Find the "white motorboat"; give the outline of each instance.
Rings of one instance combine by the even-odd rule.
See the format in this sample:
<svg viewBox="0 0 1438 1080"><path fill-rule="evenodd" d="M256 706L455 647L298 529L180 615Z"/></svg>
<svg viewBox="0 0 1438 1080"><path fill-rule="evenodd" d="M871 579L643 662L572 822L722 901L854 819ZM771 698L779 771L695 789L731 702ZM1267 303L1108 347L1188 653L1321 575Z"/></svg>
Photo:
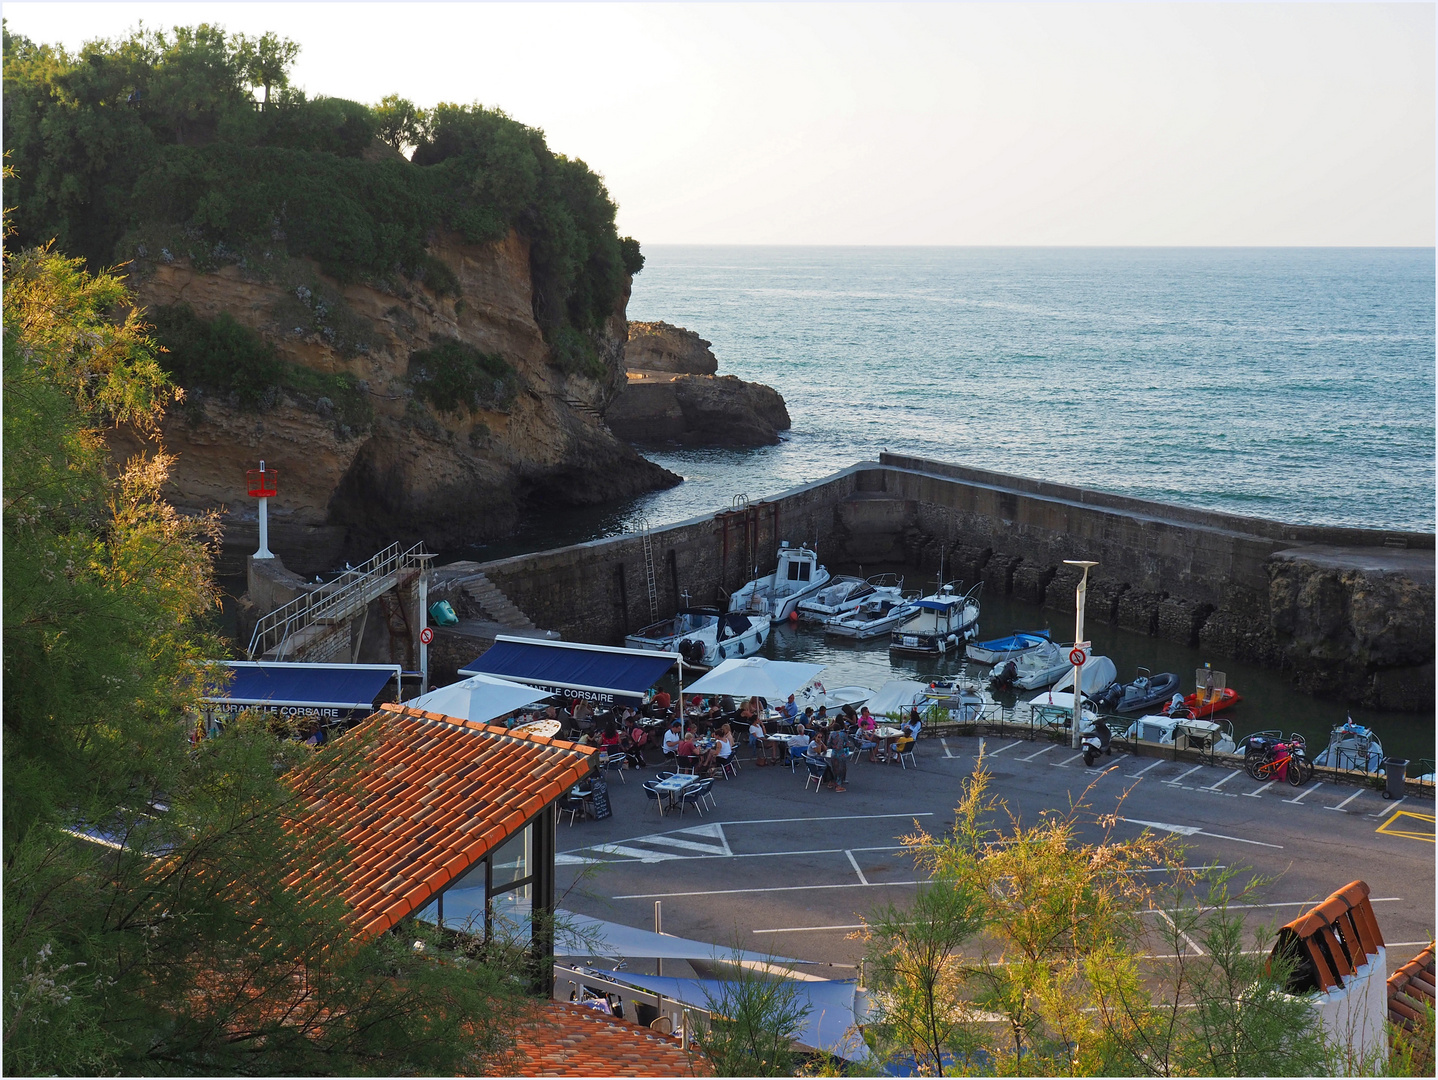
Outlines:
<svg viewBox="0 0 1438 1080"><path fill-rule="evenodd" d="M991 686L1009 686L1027 690L1037 689L1049 685L1072 669L1068 657L1069 648L1047 640L1034 649L995 667L991 676Z"/></svg>
<svg viewBox="0 0 1438 1080"><path fill-rule="evenodd" d="M919 709L940 708L948 711L950 722L972 723L981 717L986 707L994 703L975 687L960 684L956 681L935 681L930 683L918 703Z"/></svg>
<svg viewBox="0 0 1438 1080"><path fill-rule="evenodd" d="M873 692L867 687L856 685L842 686L829 689L817 680L804 688L796 697L796 702L800 708L811 707L815 708L826 707L831 715L846 705L852 706L856 709L868 702Z"/></svg>
<svg viewBox="0 0 1438 1080"><path fill-rule="evenodd" d="M782 541L778 556L778 564L774 573L754 579L732 594L728 607L730 612L743 614L757 619L766 616L772 621L784 621L794 614L800 602L816 594L831 582L831 574L819 561L815 551L803 545L793 549L787 541Z"/></svg>
<svg viewBox="0 0 1438 1080"><path fill-rule="evenodd" d="M953 584L945 584L936 593L917 601L915 613L891 631L890 650L925 655L944 655L951 651L960 651L966 642L976 637L979 615L978 595L982 588L982 581L964 595L957 594Z"/></svg>
<svg viewBox="0 0 1438 1080"><path fill-rule="evenodd" d="M1332 729L1329 744L1314 760L1314 764L1321 767L1330 767L1375 773L1380 772L1384 756L1380 739L1370 728L1354 722L1350 716L1346 723Z"/></svg>
<svg viewBox="0 0 1438 1080"><path fill-rule="evenodd" d="M846 575L831 579L830 583L812 596L798 603L796 609L801 621L822 623L852 612L867 600L886 597L896 599L901 598L903 579L892 574L882 574L866 580Z"/></svg>
<svg viewBox="0 0 1438 1080"><path fill-rule="evenodd" d="M1081 688L1082 694L1094 699L1117 680L1117 667L1110 658L1103 656L1090 656L1082 667ZM1073 670L1071 666L1069 671L1053 684L1053 690L1071 689L1073 685Z"/></svg>
<svg viewBox="0 0 1438 1080"><path fill-rule="evenodd" d="M918 611L916 599L884 596L872 596L862 601L857 608L847 614L834 617L823 624L825 634L857 640L866 640L889 633L893 628L912 616Z"/></svg>
<svg viewBox="0 0 1438 1080"><path fill-rule="evenodd" d="M969 644L964 652L968 659L981 664L994 665L1017 657L1038 648L1044 641L1049 640L1049 631L1028 632L1020 631L1006 637Z"/></svg>
<svg viewBox="0 0 1438 1080"><path fill-rule="evenodd" d="M1232 754L1237 751L1230 724L1207 719L1170 717L1165 715L1148 715L1135 720L1125 732L1125 738L1156 743L1181 749L1197 749L1205 751Z"/></svg>
<svg viewBox="0 0 1438 1080"><path fill-rule="evenodd" d="M771 632L768 620L711 608L684 608L673 617L653 624L625 637L626 647L664 652L678 652L688 667L712 667L729 658L753 655L762 647Z"/></svg>

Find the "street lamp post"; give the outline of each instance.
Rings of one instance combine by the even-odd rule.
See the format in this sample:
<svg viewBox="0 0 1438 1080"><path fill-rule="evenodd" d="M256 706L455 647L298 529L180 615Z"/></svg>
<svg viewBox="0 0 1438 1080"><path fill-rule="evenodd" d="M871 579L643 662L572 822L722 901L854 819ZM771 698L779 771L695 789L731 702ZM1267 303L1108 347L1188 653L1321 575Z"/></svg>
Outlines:
<svg viewBox="0 0 1438 1080"><path fill-rule="evenodd" d="M1082 647L1084 639L1084 620L1087 580L1089 569L1099 564L1095 561L1081 560L1064 560L1065 565L1081 567L1083 572L1076 589L1076 617L1074 645L1074 651L1078 652ZM1082 668L1080 664L1073 664L1073 692L1072 747L1080 750L1082 743L1081 726L1081 678Z"/></svg>

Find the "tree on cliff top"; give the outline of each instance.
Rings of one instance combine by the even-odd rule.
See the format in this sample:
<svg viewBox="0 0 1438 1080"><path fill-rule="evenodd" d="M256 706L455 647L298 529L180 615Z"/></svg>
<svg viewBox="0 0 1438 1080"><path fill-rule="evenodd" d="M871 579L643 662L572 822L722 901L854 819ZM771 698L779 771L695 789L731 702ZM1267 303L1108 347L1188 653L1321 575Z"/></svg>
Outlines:
<svg viewBox="0 0 1438 1080"><path fill-rule="evenodd" d="M204 690L207 657L222 655L203 622L217 598L209 565L213 521L180 517L161 497L167 460L162 454L112 468L101 436L104 426L123 420L153 430L175 393L157 364L145 327L134 314L116 323L110 314L132 307L121 282L43 248L5 254L3 302L4 608L4 1066L7 1074L447 1074L476 1071L506 1037L519 995L506 963L433 964L393 935L356 942L326 870L344 849L320 829L295 830L308 811L279 774L310 751L243 717L218 737L189 747L187 714ZM317 869L297 886L282 884L297 857ZM359 748L329 747L340 769Z"/></svg>
<svg viewBox="0 0 1438 1080"><path fill-rule="evenodd" d="M229 261L258 274L275 253L309 257L338 280L424 280L430 240L439 229L453 230L473 244L494 241L514 229L530 241L535 317L559 352L570 337L596 331L615 308L625 280L644 264L636 242L616 236L615 208L601 180L584 163L550 152L542 133L489 108L443 105L427 113L392 95L373 108L336 98L309 99L286 85L298 45L269 33L254 40L203 24L170 32L138 30L121 41L89 41L75 54L4 32L4 124L18 179L8 186L20 242L34 245L55 239L61 251L84 257L91 269L117 262L186 255L204 269ZM374 150L381 139L393 147L416 146L413 162ZM252 86L264 89L264 108L253 97Z"/></svg>

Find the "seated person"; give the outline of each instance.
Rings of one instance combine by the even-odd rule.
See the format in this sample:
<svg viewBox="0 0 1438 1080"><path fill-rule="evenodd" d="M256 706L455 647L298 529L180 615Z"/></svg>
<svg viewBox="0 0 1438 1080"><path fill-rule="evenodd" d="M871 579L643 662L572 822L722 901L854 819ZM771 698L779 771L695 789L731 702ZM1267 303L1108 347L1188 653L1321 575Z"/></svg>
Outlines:
<svg viewBox="0 0 1438 1080"><path fill-rule="evenodd" d="M827 729L831 724L831 720L826 706L821 705L816 713L812 718L811 723L821 728Z"/></svg>
<svg viewBox="0 0 1438 1080"><path fill-rule="evenodd" d="M656 715L666 715L669 709L672 700L669 694L666 690L660 689L654 696L653 701L653 705Z"/></svg>
<svg viewBox="0 0 1438 1080"><path fill-rule="evenodd" d="M922 723L917 716L917 709L914 714L901 725L902 734L898 739L895 746L896 753L901 754L911 750L919 736Z"/></svg>
<svg viewBox="0 0 1438 1080"><path fill-rule="evenodd" d="M712 770L720 765L732 755L732 733L728 724L721 726L715 738L714 746L700 754L699 766L701 770Z"/></svg>
<svg viewBox="0 0 1438 1080"><path fill-rule="evenodd" d="M586 727L592 719L594 710L587 700L579 700L573 708L573 717L575 722L582 727Z"/></svg>
<svg viewBox="0 0 1438 1080"><path fill-rule="evenodd" d="M802 731L796 733L794 737L789 741L789 753L792 758L799 758L804 756L808 751L810 744L810 739L808 735Z"/></svg>
<svg viewBox="0 0 1438 1080"><path fill-rule="evenodd" d="M662 752L667 756L677 754L677 748L683 737L681 721L675 720L664 734L662 744Z"/></svg>
<svg viewBox="0 0 1438 1080"><path fill-rule="evenodd" d="M676 746L675 751L676 760L680 768L696 766L699 758L698 749L695 741L697 733L692 729L684 733L683 737Z"/></svg>
<svg viewBox="0 0 1438 1080"><path fill-rule="evenodd" d="M827 746L822 733L816 732L808 743L804 756L807 762L825 763L825 757Z"/></svg>
<svg viewBox="0 0 1438 1080"><path fill-rule="evenodd" d="M604 728L600 738L599 745L606 755L616 756L622 752L622 740L617 725L611 722Z"/></svg>
<svg viewBox="0 0 1438 1080"><path fill-rule="evenodd" d="M846 790L848 752L851 742L851 738L840 721L836 721L826 743L833 754L828 760L829 772L832 777L835 790L841 792Z"/></svg>
<svg viewBox="0 0 1438 1080"><path fill-rule="evenodd" d="M787 702L780 706L778 710L781 717L791 723L799 714L799 710L794 693L788 696Z"/></svg>
<svg viewBox="0 0 1438 1080"><path fill-rule="evenodd" d="M756 750L761 750L764 744L766 734L763 726L757 718L751 718L748 729L749 741L749 745Z"/></svg>

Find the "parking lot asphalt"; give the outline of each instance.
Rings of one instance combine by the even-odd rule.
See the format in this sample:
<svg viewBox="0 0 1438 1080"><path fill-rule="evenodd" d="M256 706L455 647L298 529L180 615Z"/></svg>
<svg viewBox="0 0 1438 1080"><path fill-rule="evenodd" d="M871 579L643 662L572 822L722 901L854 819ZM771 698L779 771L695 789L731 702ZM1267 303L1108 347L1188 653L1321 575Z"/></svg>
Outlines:
<svg viewBox="0 0 1438 1080"><path fill-rule="evenodd" d="M846 792L805 787L805 770L755 766L743 749L738 777L714 782L715 807L660 815L640 785L661 767L607 776L612 818L559 825L557 869L561 908L628 925L652 930L655 900L661 901L664 932L812 963L811 975L852 978L864 945L853 936L863 916L879 905L911 903L920 878L900 842L919 827L940 834L951 824L962 781L971 773L981 748L992 779L990 789L1027 823L1081 800L1096 813L1117 813L1119 838L1149 828L1182 836L1189 865L1248 867L1272 879L1243 913L1252 930L1282 925L1354 879L1367 882L1393 971L1432 939L1435 925L1434 803L1430 800L1383 801L1378 790L1311 781L1302 788L1256 782L1239 770L1114 753L1089 769L1074 750L1051 743L974 737L920 740L913 769L860 760L850 767Z"/></svg>

